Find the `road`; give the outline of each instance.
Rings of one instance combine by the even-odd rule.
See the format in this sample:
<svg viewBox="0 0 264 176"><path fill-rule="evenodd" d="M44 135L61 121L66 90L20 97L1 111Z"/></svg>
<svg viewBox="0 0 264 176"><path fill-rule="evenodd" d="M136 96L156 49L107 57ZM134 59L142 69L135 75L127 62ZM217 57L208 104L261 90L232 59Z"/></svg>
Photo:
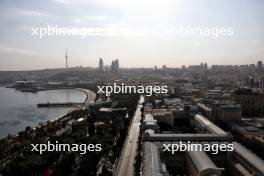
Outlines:
<svg viewBox="0 0 264 176"><path fill-rule="evenodd" d="M141 95L135 114L133 118L129 129L128 136L127 136L123 147L122 150L117 166L114 172L114 175L117 176L134 176L134 168L135 158L137 154L137 148L138 144L137 143L140 132L140 128L141 110L142 104L144 101L144 99Z"/></svg>
<svg viewBox="0 0 264 176"><path fill-rule="evenodd" d="M89 105L90 103L94 103L95 102L96 94L92 91L86 89L78 88L77 89L85 93L87 97L86 98L84 102L85 105Z"/></svg>

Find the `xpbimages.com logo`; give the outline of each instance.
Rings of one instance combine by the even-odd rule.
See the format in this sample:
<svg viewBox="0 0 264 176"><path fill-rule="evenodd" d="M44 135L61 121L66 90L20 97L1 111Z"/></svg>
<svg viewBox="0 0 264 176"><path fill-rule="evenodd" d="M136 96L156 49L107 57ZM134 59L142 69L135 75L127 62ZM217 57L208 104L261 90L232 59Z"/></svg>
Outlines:
<svg viewBox="0 0 264 176"><path fill-rule="evenodd" d="M180 152L191 151L200 151L209 152L213 154L217 154L220 152L233 151L234 149L234 147L232 143L195 143L188 141L189 142L184 142L180 141L179 143L173 143L163 144L163 149L164 153L165 151L169 152L173 154L180 151Z"/></svg>
<svg viewBox="0 0 264 176"><path fill-rule="evenodd" d="M154 94L160 94L160 93L164 94L168 93L168 87L166 86L151 86L153 85L145 86L141 85L137 86L126 85L123 83L120 84L122 85L117 85L115 82L113 85L101 86L97 86L98 90L97 93L100 94L104 94L107 96L108 96L113 93L116 94L120 93L125 94L129 94L133 93L144 94L147 96L152 96L154 92Z"/></svg>
<svg viewBox="0 0 264 176"><path fill-rule="evenodd" d="M53 151L60 152L79 152L80 154L84 154L90 151L93 151L98 152L102 150L102 148L101 144L66 144L58 143L58 141L54 142L56 143L52 143L49 141L46 142L48 143L35 144L31 144L32 149L30 150L33 152L37 152L40 154L44 154L42 153L47 151L50 152L55 152Z"/></svg>
<svg viewBox="0 0 264 176"><path fill-rule="evenodd" d="M223 27L225 26L219 27L215 26L211 27L201 27L197 26L185 25L173 26L160 29L154 28L147 29L135 28L113 27L61 27L57 25L48 25L46 26L31 28L32 32L31 35L41 38L56 36L58 37L60 36L64 37L65 36L76 36L82 38L86 38L89 36L122 36L127 37L131 36L144 37L162 36L173 37L207 37L213 39L217 39L221 37L229 37L234 35L234 31L233 27Z"/></svg>

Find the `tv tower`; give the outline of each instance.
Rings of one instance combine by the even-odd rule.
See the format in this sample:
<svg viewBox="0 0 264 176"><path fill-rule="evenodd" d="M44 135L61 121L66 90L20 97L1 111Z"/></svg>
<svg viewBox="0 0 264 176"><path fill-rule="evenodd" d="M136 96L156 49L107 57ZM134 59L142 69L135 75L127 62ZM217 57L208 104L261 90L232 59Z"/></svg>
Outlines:
<svg viewBox="0 0 264 176"><path fill-rule="evenodd" d="M66 49L66 53L65 57L66 61L66 69L68 69L68 61L67 48Z"/></svg>

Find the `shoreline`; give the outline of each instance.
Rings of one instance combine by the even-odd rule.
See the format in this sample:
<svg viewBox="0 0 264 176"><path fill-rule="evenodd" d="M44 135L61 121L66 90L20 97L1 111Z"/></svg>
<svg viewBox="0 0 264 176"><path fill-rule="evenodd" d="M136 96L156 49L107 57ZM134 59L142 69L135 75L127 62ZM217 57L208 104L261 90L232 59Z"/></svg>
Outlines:
<svg viewBox="0 0 264 176"><path fill-rule="evenodd" d="M48 122L54 123L59 120L66 117L70 114L76 110L78 110L78 107L73 107L69 110L68 110L64 113L63 114L53 118L54 119L45 119L45 121L41 122L33 126L30 127L35 130L36 128L41 126L41 123L45 126L42 127L44 127L46 126ZM78 88L58 88L54 89L50 89L42 90L40 91L57 90L66 90L64 89L77 90L83 92L85 95L86 96L83 102L84 105L86 105L87 101L89 98L89 93L87 92L93 92L91 91L86 89ZM5 139L9 137L10 137L10 135L16 138L19 137L18 133L24 131L26 126L25 125L24 129L19 131L15 134L9 133L4 137L0 138L0 141ZM17 90L14 88L6 87L2 86L5 88L9 89L13 89ZM24 93L26 92L21 92Z"/></svg>

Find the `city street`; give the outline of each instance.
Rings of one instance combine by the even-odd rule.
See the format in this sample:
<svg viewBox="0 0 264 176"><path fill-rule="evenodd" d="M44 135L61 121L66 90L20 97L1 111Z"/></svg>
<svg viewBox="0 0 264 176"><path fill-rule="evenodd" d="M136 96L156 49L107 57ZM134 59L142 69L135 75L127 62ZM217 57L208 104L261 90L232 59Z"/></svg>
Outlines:
<svg viewBox="0 0 264 176"><path fill-rule="evenodd" d="M131 123L129 130L128 135L125 142L122 150L121 155L119 159L118 164L115 170L114 175L117 176L125 176L123 175L129 176L133 176L134 174L134 168L135 158L137 154L137 143L140 132L140 128L141 110L142 104L144 101L144 99L141 95L139 102L134 116Z"/></svg>

